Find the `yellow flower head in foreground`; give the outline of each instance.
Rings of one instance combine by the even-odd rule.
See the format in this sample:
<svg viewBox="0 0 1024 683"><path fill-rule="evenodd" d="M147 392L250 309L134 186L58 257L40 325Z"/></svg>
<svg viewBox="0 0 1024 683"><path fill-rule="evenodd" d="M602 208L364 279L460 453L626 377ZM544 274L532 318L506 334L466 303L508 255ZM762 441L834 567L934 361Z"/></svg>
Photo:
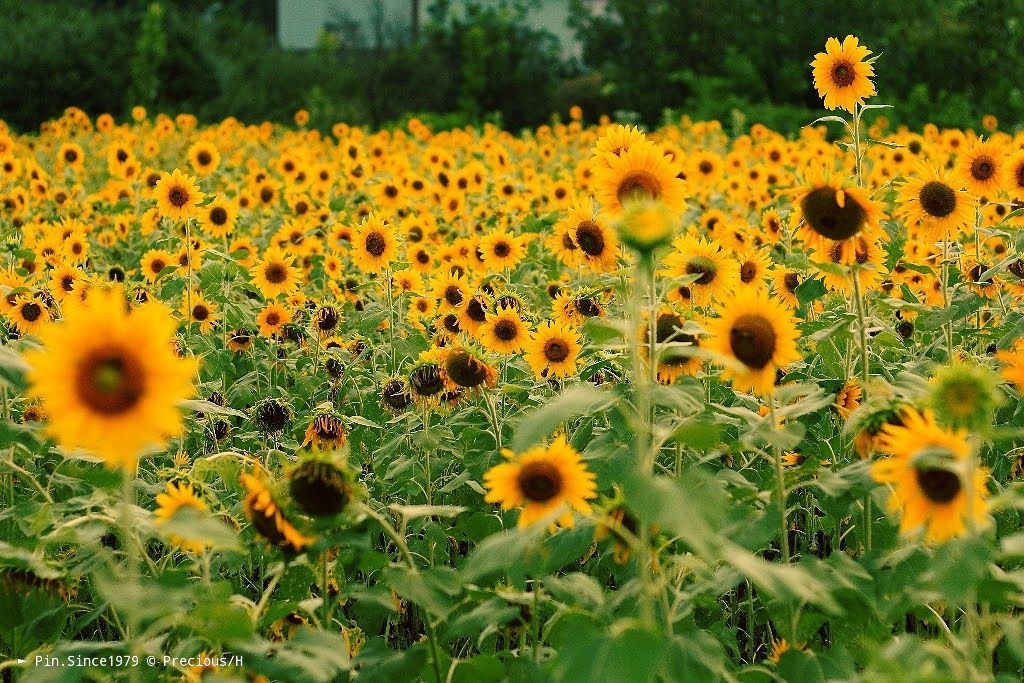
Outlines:
<svg viewBox="0 0 1024 683"><path fill-rule="evenodd" d="M177 323L165 306L152 302L129 312L121 289L107 291L93 290L84 303L66 307L64 321L44 327L38 334L45 349L27 352L29 394L40 399L49 420L48 430L65 449L81 448L96 453L111 466L121 466L134 470L140 452L147 447L160 447L182 431L182 419L177 403L194 395L193 377L198 363L194 359L177 357L172 344Z"/></svg>
<svg viewBox="0 0 1024 683"><path fill-rule="evenodd" d="M247 491L243 507L246 516L258 533L272 545L282 548L286 553L297 554L316 540L304 535L288 521L272 493L257 476L242 473L241 480Z"/></svg>
<svg viewBox="0 0 1024 683"><path fill-rule="evenodd" d="M879 449L893 456L875 462L871 468L872 477L878 482L891 484L894 489L889 501L889 511L901 513L901 532L910 533L924 527L926 541L942 543L965 532L965 522L970 519L977 528L989 525L986 481L988 472L980 468L972 472L967 467L971 450L964 431L947 430L937 424L930 411L922 413L910 410L901 415L902 425L885 424L879 443Z"/></svg>
<svg viewBox="0 0 1024 683"><path fill-rule="evenodd" d="M812 64L814 85L820 95L824 100L824 106L831 111L837 108L852 112L857 104L863 104L865 98L875 95L875 87L870 79L874 74L873 65L863 61L872 51L858 44L858 39L850 34L841 43L833 36L826 41L825 52L817 53Z"/></svg>
<svg viewBox="0 0 1024 683"><path fill-rule="evenodd" d="M563 437L559 436L550 446L537 446L517 456L506 450L504 454L511 459L492 468L483 476L488 492L485 498L487 502L500 503L503 509L522 508L517 526L524 527L563 510L556 522L564 527L573 527L573 509L588 514L592 508L587 501L596 497L596 476L588 470L579 453Z"/></svg>

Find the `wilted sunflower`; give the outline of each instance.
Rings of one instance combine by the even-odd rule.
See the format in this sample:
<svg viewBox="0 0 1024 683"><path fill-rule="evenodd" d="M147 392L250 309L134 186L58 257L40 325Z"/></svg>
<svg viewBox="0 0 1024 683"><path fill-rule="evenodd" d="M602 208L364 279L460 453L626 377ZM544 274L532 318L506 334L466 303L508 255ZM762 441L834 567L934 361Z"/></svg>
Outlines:
<svg viewBox="0 0 1024 683"><path fill-rule="evenodd" d="M459 388L470 390L486 387L491 388L495 387L498 372L476 353L464 347L455 346L444 349L442 354L440 366L443 379L448 387L453 390Z"/></svg>
<svg viewBox="0 0 1024 683"><path fill-rule="evenodd" d="M573 510L586 514L592 510L587 501L596 497L596 476L588 470L579 453L566 440L564 436L560 436L548 446L537 446L517 456L507 449L502 453L510 461L494 466L484 474L484 482L487 489L486 502L500 503L504 510L522 507L517 526L524 527L562 511L555 521L563 527L574 526Z"/></svg>
<svg viewBox="0 0 1024 683"><path fill-rule="evenodd" d="M885 425L879 443L879 449L893 456L873 462L871 473L876 482L892 484L893 489L889 502L889 511L901 513L901 532L910 533L924 527L927 541L942 543L965 532L965 521L979 528L988 527L987 472L980 467L971 473L967 465L971 451L966 432L946 430L938 426L930 412L921 413L911 410L903 415L903 425Z"/></svg>
<svg viewBox="0 0 1024 683"><path fill-rule="evenodd" d="M488 313L486 321L481 326L478 331L479 338L484 347L493 352L501 354L514 354L522 351L529 335L529 325L522 320L518 311L515 307L501 305L492 313Z"/></svg>
<svg viewBox="0 0 1024 683"><path fill-rule="evenodd" d="M285 429L291 421L292 415L291 409L287 404L275 398L261 400L253 409L253 418L260 431L267 434L279 432Z"/></svg>
<svg viewBox="0 0 1024 683"><path fill-rule="evenodd" d="M409 385L417 398L427 400L435 399L443 390L445 386L439 362L439 350L434 350L421 353L419 360L409 372Z"/></svg>
<svg viewBox="0 0 1024 683"><path fill-rule="evenodd" d="M355 497L356 487L355 475L342 458L334 454L321 452L307 455L289 474L289 491L292 499L301 510L312 517L328 517L340 514Z"/></svg>
<svg viewBox="0 0 1024 683"><path fill-rule="evenodd" d="M678 177L679 171L658 149L648 142L643 142L629 148L620 155L607 157L608 165L597 170L595 181L596 187L595 195L605 211L616 216L620 215L633 203L658 202L673 214L680 214L685 208L685 182Z"/></svg>
<svg viewBox="0 0 1024 683"><path fill-rule="evenodd" d="M161 216L175 220L182 220L196 214L198 205L204 198L204 194L200 191L196 179L176 169L171 173L162 174L154 189L154 196L157 202L157 208Z"/></svg>
<svg viewBox="0 0 1024 683"><path fill-rule="evenodd" d="M812 63L814 85L820 95L824 100L824 106L830 110L839 108L852 113L857 105L862 105L867 97L875 95L875 87L870 78L874 75L873 66L864 60L872 51L861 45L856 37L848 35L841 44L837 38L831 37L826 41L825 52L817 53Z"/></svg>
<svg viewBox="0 0 1024 683"><path fill-rule="evenodd" d="M916 175L906 182L899 190L897 213L905 217L909 222L921 224L928 234L936 239L946 239L948 233L954 236L974 219L976 200L972 195L959 189L948 177L946 173L922 166Z"/></svg>
<svg viewBox="0 0 1024 683"><path fill-rule="evenodd" d="M730 301L720 312L720 316L707 322L710 338L705 346L735 363L726 366L722 373L723 379L731 379L735 391L751 391L757 394L768 394L773 390L777 372L800 358L796 343L799 336L792 311L763 292L754 296Z"/></svg>
<svg viewBox="0 0 1024 683"><path fill-rule="evenodd" d="M280 249L276 247L271 247L265 252L261 261L251 268L250 272L258 287L265 297L273 298L283 294L290 294L298 288L299 280L298 272L293 263L293 259Z"/></svg>
<svg viewBox="0 0 1024 683"><path fill-rule="evenodd" d="M538 326L531 334L526 346L525 359L538 377L568 377L577 371L576 361L582 347L579 333L573 328L550 321L546 321Z"/></svg>
<svg viewBox="0 0 1024 683"><path fill-rule="evenodd" d="M234 352L243 352L252 347L253 335L250 329L242 328L232 331L228 333L227 344L228 349Z"/></svg>
<svg viewBox="0 0 1024 683"><path fill-rule="evenodd" d="M306 430L302 447L310 446L318 450L328 450L341 448L345 444L347 436L344 424L339 416L335 414L329 403L318 408L308 426Z"/></svg>
<svg viewBox="0 0 1024 683"><path fill-rule="evenodd" d="M84 448L102 457L108 464L133 470L143 448L161 446L181 432L182 420L177 403L194 395L193 378L197 364L193 358L179 358L172 345L176 323L167 308L157 303L146 304L129 313L121 289L92 291L86 301L65 307L63 322L45 327L38 335L45 348L24 354L29 365L30 395L40 398L49 420L48 430L65 449Z"/></svg>
<svg viewBox="0 0 1024 683"><path fill-rule="evenodd" d="M393 414L399 414L411 405L412 401L412 395L408 383L402 379L398 378L391 378L382 385L380 392L381 396L381 403L387 411Z"/></svg>
<svg viewBox="0 0 1024 683"><path fill-rule="evenodd" d="M247 491L243 506L246 517L252 524L256 531L272 545L282 548L288 554L297 554L316 540L304 535L289 522L273 495L260 479L253 475L241 474L241 480Z"/></svg>
<svg viewBox="0 0 1024 683"><path fill-rule="evenodd" d="M173 518L181 509L190 509L200 512L205 512L207 507L204 501L196 495L192 484L183 482L167 482L166 491L156 495L156 502L158 506L154 513L157 525L165 523ZM204 541L185 538L175 533L167 537L171 544L185 551L193 553L201 553L207 545Z"/></svg>

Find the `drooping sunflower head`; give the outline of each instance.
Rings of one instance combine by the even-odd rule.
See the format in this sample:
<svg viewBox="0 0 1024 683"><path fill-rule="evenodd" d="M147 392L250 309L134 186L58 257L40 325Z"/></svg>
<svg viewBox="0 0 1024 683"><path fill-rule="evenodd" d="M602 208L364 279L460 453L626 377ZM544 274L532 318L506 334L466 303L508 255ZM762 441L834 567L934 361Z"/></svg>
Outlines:
<svg viewBox="0 0 1024 683"><path fill-rule="evenodd" d="M436 398L445 388L445 383L440 364L441 350L436 349L428 352L424 352L409 373L409 385L417 398L428 400Z"/></svg>
<svg viewBox="0 0 1024 683"><path fill-rule="evenodd" d="M356 475L343 459L337 455L320 452L307 455L288 475L290 496L304 513L316 518L333 516L342 512L357 495Z"/></svg>
<svg viewBox="0 0 1024 683"><path fill-rule="evenodd" d="M797 202L798 218L803 220L803 236L811 247L820 247L823 241L844 241L875 228L881 213L881 207L858 188L852 187L845 188L838 184L823 180L815 180L805 189Z"/></svg>
<svg viewBox="0 0 1024 683"><path fill-rule="evenodd" d="M814 85L820 95L824 100L824 106L830 110L839 108L852 113L857 105L862 105L865 99L875 94L875 87L870 79L874 74L873 65L865 59L872 51L861 45L856 37L850 35L845 38L841 44L836 37L831 37L826 41L825 52L817 53L812 63Z"/></svg>
<svg viewBox="0 0 1024 683"><path fill-rule="evenodd" d="M241 474L241 480L246 490L246 494L243 504L244 513L257 532L271 545L281 548L288 555L298 554L316 540L304 535L285 517L284 512L270 488L257 475Z"/></svg>
<svg viewBox="0 0 1024 683"><path fill-rule="evenodd" d="M444 350L440 366L445 383L452 389L459 387L469 390L479 389L485 387L494 388L497 377L497 371L483 359L481 355L466 347L454 346Z"/></svg>
<svg viewBox="0 0 1024 683"><path fill-rule="evenodd" d="M327 403L317 407L307 428L302 446L320 450L331 450L340 448L346 443L347 435L345 425L341 417L335 413L331 404Z"/></svg>
<svg viewBox="0 0 1024 683"><path fill-rule="evenodd" d="M383 383L380 390L381 399L381 403L391 414L397 414L402 412L412 404L412 395L408 383L404 380L400 378L392 378Z"/></svg>
<svg viewBox="0 0 1024 683"><path fill-rule="evenodd" d="M262 432L269 434L282 431L288 426L292 418L292 409L280 399L272 398L261 400L253 409L253 418L256 424Z"/></svg>

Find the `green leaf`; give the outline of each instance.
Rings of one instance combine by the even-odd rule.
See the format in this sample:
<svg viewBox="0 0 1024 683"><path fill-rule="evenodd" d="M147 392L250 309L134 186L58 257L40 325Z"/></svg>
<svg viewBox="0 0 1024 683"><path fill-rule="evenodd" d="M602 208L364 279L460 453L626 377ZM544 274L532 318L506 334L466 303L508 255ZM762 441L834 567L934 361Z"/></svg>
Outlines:
<svg viewBox="0 0 1024 683"><path fill-rule="evenodd" d="M602 411L617 400L613 394L589 385L580 385L568 389L547 403L530 412L516 425L514 435L509 448L516 452L521 452L536 444L556 430L559 425L577 416Z"/></svg>

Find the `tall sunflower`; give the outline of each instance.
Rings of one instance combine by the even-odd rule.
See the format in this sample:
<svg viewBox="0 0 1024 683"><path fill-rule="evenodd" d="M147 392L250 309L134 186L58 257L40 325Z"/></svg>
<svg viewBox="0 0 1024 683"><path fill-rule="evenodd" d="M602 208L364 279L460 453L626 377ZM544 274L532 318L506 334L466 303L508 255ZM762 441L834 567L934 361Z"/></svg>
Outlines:
<svg viewBox="0 0 1024 683"><path fill-rule="evenodd" d="M478 336L485 348L500 354L514 354L522 351L529 335L529 328L527 323L523 321L517 309L511 306L499 306L494 313L488 313L486 321L478 330Z"/></svg>
<svg viewBox="0 0 1024 683"><path fill-rule="evenodd" d="M182 220L197 213L198 204L202 202L205 195L200 191L195 178L176 169L171 173L163 173L154 189L154 196L157 202L157 208L161 216L176 220Z"/></svg>
<svg viewBox="0 0 1024 683"><path fill-rule="evenodd" d="M110 467L119 466L133 470L143 448L163 446L169 438L181 433L182 420L177 403L194 395L193 378L197 365L195 359L178 357L173 346L176 323L166 306L154 303L146 304L129 313L121 289L92 291L85 302L65 308L63 322L46 327L38 333L45 349L26 352L31 395L40 398L49 420L48 430L63 447L88 449L103 458Z"/></svg>
<svg viewBox="0 0 1024 683"><path fill-rule="evenodd" d="M751 297L731 300L720 313L719 317L710 321L707 326L710 336L705 346L732 362L722 371L722 379L731 380L735 391L751 391L757 394L769 394L773 389L777 372L800 358L796 343L799 336L792 311L762 291Z"/></svg>
<svg viewBox="0 0 1024 683"><path fill-rule="evenodd" d="M861 45L856 37L849 35L840 43L836 37L831 37L826 41L825 52L817 53L811 64L814 85L828 110L839 108L852 113L857 105L862 105L867 97L875 95L875 87L870 79L874 74L873 66L864 60L872 51Z"/></svg>
<svg viewBox="0 0 1024 683"><path fill-rule="evenodd" d="M958 157L956 168L956 174L970 192L978 196L984 196L991 200L996 198L1005 185L1007 167L1006 156L1002 148L991 141L982 142L978 141Z"/></svg>
<svg viewBox="0 0 1024 683"><path fill-rule="evenodd" d="M509 461L492 467L483 477L487 489L486 502L500 503L504 510L521 507L518 526L524 527L559 513L557 523L564 527L574 526L573 509L586 514L592 510L588 500L596 497L596 476L589 471L579 454L566 440L564 436L560 436L548 446L537 446L517 456L507 450L503 453Z"/></svg>
<svg viewBox="0 0 1024 683"><path fill-rule="evenodd" d="M696 277L696 279L685 284L692 303L701 306L709 305L712 300L725 301L734 290L739 280L739 267L736 261L717 241L703 240L691 235L684 235L674 240L672 252L665 258L664 274L674 278ZM674 300L678 299L679 289L669 292L669 297Z"/></svg>

